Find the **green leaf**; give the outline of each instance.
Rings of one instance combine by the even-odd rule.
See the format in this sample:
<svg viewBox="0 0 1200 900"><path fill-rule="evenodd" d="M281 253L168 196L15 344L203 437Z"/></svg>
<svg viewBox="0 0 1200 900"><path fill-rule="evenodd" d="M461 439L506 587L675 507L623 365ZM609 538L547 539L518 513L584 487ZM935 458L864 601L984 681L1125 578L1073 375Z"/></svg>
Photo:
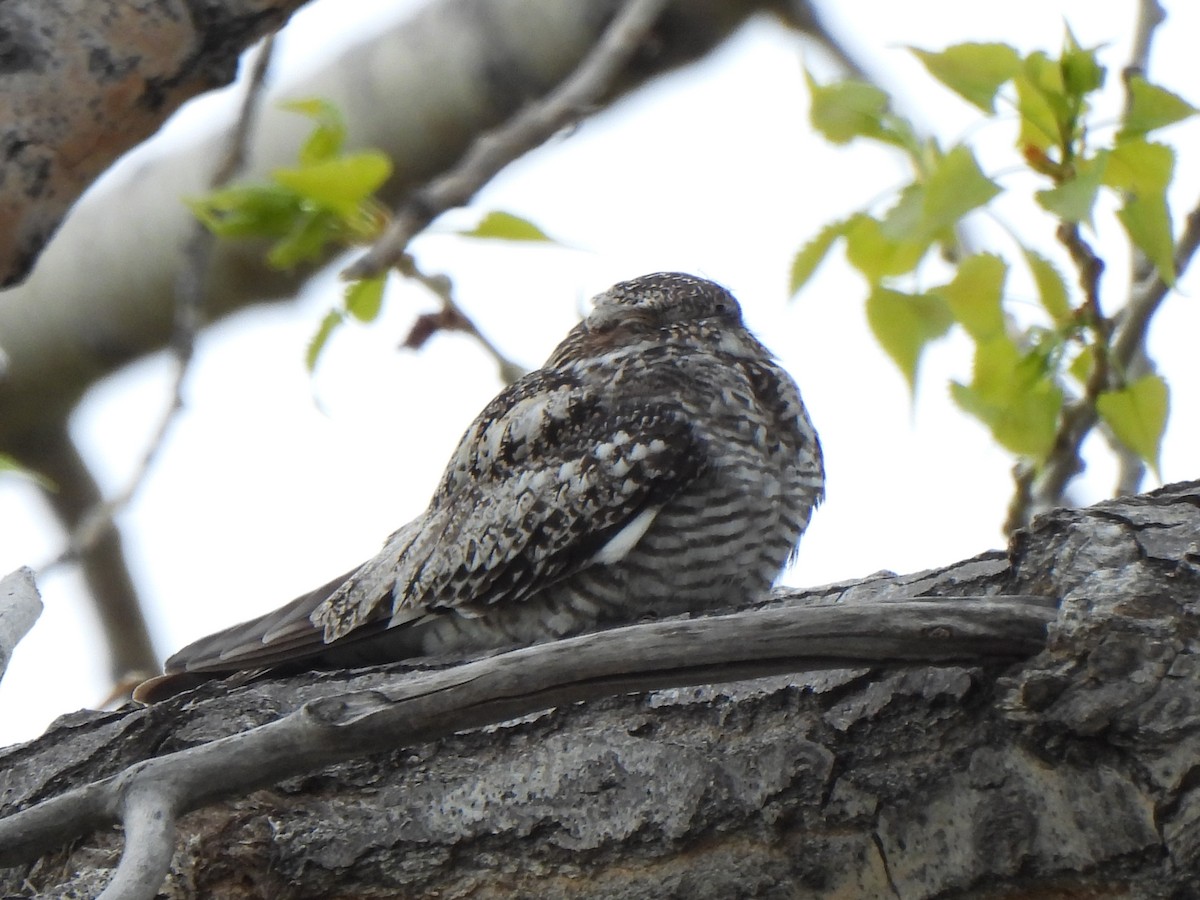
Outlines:
<svg viewBox="0 0 1200 900"><path fill-rule="evenodd" d="M964 43L952 46L940 52L934 52L910 48L933 76L947 87L986 113L994 113L995 97L1001 85L1015 76L1020 68L1020 56L1012 46L1000 43Z"/></svg>
<svg viewBox="0 0 1200 900"><path fill-rule="evenodd" d="M0 475L11 474L34 482L48 492L58 492L58 485L45 475L24 466L13 457L0 451Z"/></svg>
<svg viewBox="0 0 1200 900"><path fill-rule="evenodd" d="M1095 361L1095 348L1091 346L1084 346L1068 367L1068 372L1085 388L1093 373Z"/></svg>
<svg viewBox="0 0 1200 900"><path fill-rule="evenodd" d="M1022 246L1023 255L1034 279L1042 306L1057 325L1063 326L1072 320L1074 312L1071 306L1065 280L1050 260L1027 247Z"/></svg>
<svg viewBox="0 0 1200 900"><path fill-rule="evenodd" d="M1005 334L977 344L971 385L951 384L952 397L959 406L985 424L999 443L1011 452L1041 461L1054 445L1058 418L1062 405L1062 393L1047 376L1043 358L1036 354L1023 354Z"/></svg>
<svg viewBox="0 0 1200 900"><path fill-rule="evenodd" d="M925 221L926 187L918 181L907 185L902 189L896 202L886 213L880 223L882 236L893 241L918 241L928 243L932 229L928 228Z"/></svg>
<svg viewBox="0 0 1200 900"><path fill-rule="evenodd" d="M1107 162L1102 178L1104 184L1115 189L1143 195L1152 194L1164 194L1172 178L1175 164L1175 153L1171 148L1163 144L1147 141L1141 138L1130 138L1125 140L1118 140L1107 156Z"/></svg>
<svg viewBox="0 0 1200 900"><path fill-rule="evenodd" d="M1098 63L1096 56L1097 48L1085 49L1081 47L1068 26L1066 33L1063 52L1060 63L1064 88L1067 93L1080 100L1087 94L1102 88L1105 80L1106 69Z"/></svg>
<svg viewBox="0 0 1200 900"><path fill-rule="evenodd" d="M223 188L203 197L184 199L186 203L200 222L216 235L224 237L279 237L288 233L295 225L297 219L303 212L300 200L294 192L276 185L252 185Z"/></svg>
<svg viewBox="0 0 1200 900"><path fill-rule="evenodd" d="M885 140L887 136L884 119L888 112L889 97L882 89L862 81L846 80L827 85L819 85L807 70L805 74L811 96L809 117L812 125L827 139L836 144L846 144L858 136Z"/></svg>
<svg viewBox="0 0 1200 900"><path fill-rule="evenodd" d="M1007 404L997 405L984 400L973 388L956 382L951 384L952 397L962 409L985 423L998 443L1012 453L1039 461L1044 460L1054 445L1058 416L1062 406L1062 394L1050 381L1040 381L1029 392L1011 397Z"/></svg>
<svg viewBox="0 0 1200 900"><path fill-rule="evenodd" d="M310 374L314 372L320 357L334 331L344 323L344 313L338 310L332 310L327 313L317 331L310 340L306 350L306 368Z"/></svg>
<svg viewBox="0 0 1200 900"><path fill-rule="evenodd" d="M344 292L344 304L346 309L353 317L362 322L372 322L377 318L382 307L383 294L386 282L386 273L374 278L353 281L346 285Z"/></svg>
<svg viewBox="0 0 1200 900"><path fill-rule="evenodd" d="M1163 282L1174 287L1176 277L1174 261L1174 246L1170 216L1165 197L1159 194L1144 196L1131 196L1117 215L1134 245L1143 252L1154 265Z"/></svg>
<svg viewBox="0 0 1200 900"><path fill-rule="evenodd" d="M1157 476L1161 478L1159 465L1162 439L1165 430L1169 406L1169 390L1164 380L1157 375L1147 374L1120 389L1101 393L1096 400L1097 412L1121 442L1151 466Z"/></svg>
<svg viewBox="0 0 1200 900"><path fill-rule="evenodd" d="M384 154L373 151L365 151L295 168L277 169L272 174L272 178L279 184L294 191L313 203L331 210L344 217L353 216L362 201L374 193L390 176L392 169L391 161Z"/></svg>
<svg viewBox="0 0 1200 900"><path fill-rule="evenodd" d="M288 270L303 262L315 260L320 257L326 244L337 240L343 231L335 215L325 210L314 210L306 213L296 220L291 231L271 247L266 256L267 263L276 269Z"/></svg>
<svg viewBox="0 0 1200 900"><path fill-rule="evenodd" d="M1077 163L1075 176L1052 188L1035 192L1035 196L1042 207L1063 221L1092 223L1092 212L1107 162L1107 153L1100 153L1093 159Z"/></svg>
<svg viewBox="0 0 1200 900"><path fill-rule="evenodd" d="M925 195L923 207L925 226L929 235L943 228L953 226L970 211L987 203L999 193L1001 188L983 174L972 151L964 145L958 145L949 151L938 163L930 174L925 184Z"/></svg>
<svg viewBox="0 0 1200 900"><path fill-rule="evenodd" d="M996 184L984 176L970 150L961 144L943 155L936 155L930 162L923 182L912 183L905 187L896 203L887 213L881 223L883 237L894 242L906 242L926 247L935 240L946 240L949 233L968 212L989 202L1000 190Z"/></svg>
<svg viewBox="0 0 1200 900"><path fill-rule="evenodd" d="M837 221L828 224L802 247L797 253L792 263L789 287L789 295L794 297L809 280L829 252L835 240L844 234L848 221Z"/></svg>
<svg viewBox="0 0 1200 900"><path fill-rule="evenodd" d="M1061 146L1064 136L1063 125L1072 115L1066 99L1060 66L1039 50L1024 59L1020 73L1014 79L1018 101L1017 106L1020 117L1019 146L1036 148L1043 151Z"/></svg>
<svg viewBox="0 0 1200 900"><path fill-rule="evenodd" d="M301 147L298 158L303 165L309 165L332 159L341 152L346 136L346 127L339 109L331 102L317 97L286 102L281 105L283 109L301 114L313 120L316 124L316 128Z"/></svg>
<svg viewBox="0 0 1200 900"><path fill-rule="evenodd" d="M910 390L914 392L920 357L926 344L945 334L954 321L943 299L931 294L906 294L877 286L866 300L866 310L869 324L878 341L901 370L909 384Z"/></svg>
<svg viewBox="0 0 1200 900"><path fill-rule="evenodd" d="M457 232L462 236L478 238L497 239L515 241L526 241L555 242L537 226L528 220L506 212L498 211L491 211L472 229Z"/></svg>
<svg viewBox="0 0 1200 900"><path fill-rule="evenodd" d="M915 269L929 246L928 242L920 242L903 239L892 239L885 234L881 222L866 214L858 214L847 222L845 231L847 260L873 285L880 283L883 278L907 273Z"/></svg>
<svg viewBox="0 0 1200 900"><path fill-rule="evenodd" d="M1004 320L1001 305L1002 295L1008 267L1000 257L989 254L976 254L959 262L958 271L953 280L932 292L945 300L954 317L975 341L985 341L1004 333Z"/></svg>
<svg viewBox="0 0 1200 900"><path fill-rule="evenodd" d="M1118 135L1118 139L1128 136L1141 136L1151 131L1183 120L1195 114L1200 110L1170 91L1149 83L1141 75L1134 75L1129 78L1128 87L1130 102L1128 111Z"/></svg>

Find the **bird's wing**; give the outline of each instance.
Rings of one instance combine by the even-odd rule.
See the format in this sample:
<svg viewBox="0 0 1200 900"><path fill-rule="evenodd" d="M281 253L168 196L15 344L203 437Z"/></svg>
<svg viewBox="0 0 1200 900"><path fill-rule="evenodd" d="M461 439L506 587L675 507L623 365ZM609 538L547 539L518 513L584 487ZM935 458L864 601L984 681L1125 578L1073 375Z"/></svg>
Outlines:
<svg viewBox="0 0 1200 900"><path fill-rule="evenodd" d="M488 406L464 436L425 517L393 535L381 554L362 568L311 616L329 642L386 613L392 627L433 612L453 609L464 615L485 615L492 604L514 602L595 562L615 561L645 532L660 507L701 473L708 455L677 406L659 401L611 402L601 390L585 390L560 375L535 375L516 383Z"/></svg>
<svg viewBox="0 0 1200 900"><path fill-rule="evenodd" d="M664 503L701 473L706 463L706 451L676 406L660 402L611 403L600 391L586 390L563 374L543 370L524 377L495 398L466 432L426 512L390 536L381 553L354 572L267 615L196 642L168 659L167 671L212 672L268 666L319 655L331 646L373 636L452 610L464 615L485 615L490 604L512 602L596 562L614 562L637 542Z"/></svg>

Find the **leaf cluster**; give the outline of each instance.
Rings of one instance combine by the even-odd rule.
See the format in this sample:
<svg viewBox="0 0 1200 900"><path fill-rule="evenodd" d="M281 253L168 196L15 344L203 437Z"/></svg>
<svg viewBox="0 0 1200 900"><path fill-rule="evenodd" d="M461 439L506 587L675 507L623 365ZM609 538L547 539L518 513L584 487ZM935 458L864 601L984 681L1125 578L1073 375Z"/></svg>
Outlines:
<svg viewBox="0 0 1200 900"><path fill-rule="evenodd" d="M999 119L998 99L1017 114L1017 170L1031 172L1041 183L1032 200L1058 224L1060 238L1079 271L1079 287L1072 288L1052 260L1017 238L1019 264L1026 266L1036 287L1040 312L1037 323L1019 327L1010 309L1014 301L1007 287L1011 262L994 253L963 253L957 233L968 214L985 209L1008 188L984 172L973 149L965 142L946 147L894 112L890 96L876 85L850 80L821 86L809 75L811 124L836 145L861 138L893 148L905 157L913 175L883 212L861 211L826 225L796 254L791 271L791 293L800 291L836 243L843 243L847 260L867 281L866 313L875 337L914 389L924 348L958 326L975 345L972 381L950 385L955 403L986 426L1000 445L1037 467L1045 463L1062 431L1067 399L1082 395L1121 443L1156 469L1168 408L1168 387L1157 374L1128 380L1110 358L1112 323L1100 310L1098 283L1102 265L1092 254L1079 228L1092 228L1098 194L1111 191L1121 204L1116 215L1131 244L1147 258L1167 286L1175 283L1174 240L1167 198L1175 163L1174 149L1149 137L1150 133L1194 115L1198 110L1175 94L1136 75L1129 77L1127 110L1120 125L1105 142L1097 140L1088 120L1107 75L1094 48L1082 48L1068 29L1059 57L1039 51L1024 55L1004 43L965 43L937 52L911 48L931 75L991 119ZM955 274L943 283L920 287L923 269L933 257L950 263Z"/></svg>
<svg viewBox="0 0 1200 900"><path fill-rule="evenodd" d="M231 185L185 201L202 224L219 237L231 239L267 239L270 243L264 258L269 266L285 270L324 259L329 253L366 245L378 238L391 222L390 212L374 196L393 174L391 159L377 150L346 151L347 128L338 107L320 98L284 103L284 108L311 119L314 128L299 149L296 165L274 170L265 183ZM386 273L373 278L348 280L344 288L341 306L327 312L306 348L306 365L312 372L335 330L349 321L374 322L382 310L387 277ZM548 241L552 240L534 224L509 213L492 211L473 228L456 232L465 237L522 241Z"/></svg>

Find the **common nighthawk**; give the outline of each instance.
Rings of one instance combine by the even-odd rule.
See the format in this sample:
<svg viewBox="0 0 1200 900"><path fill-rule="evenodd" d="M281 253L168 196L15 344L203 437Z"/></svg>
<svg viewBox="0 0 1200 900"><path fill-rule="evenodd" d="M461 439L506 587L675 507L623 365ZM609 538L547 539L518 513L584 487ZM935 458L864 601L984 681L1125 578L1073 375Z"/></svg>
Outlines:
<svg viewBox="0 0 1200 900"><path fill-rule="evenodd" d="M380 553L359 568L269 614L197 641L167 660L166 673L220 673L297 663L304 668L352 667L420 656L529 644L604 626L728 605L767 590L794 549L823 493L824 476L819 441L792 379L743 325L740 307L732 294L712 282L684 274L661 272L618 284L596 297L592 311L553 352L545 364L500 392L467 429L426 510L391 536ZM147 699L166 692L151 683L139 693Z"/></svg>

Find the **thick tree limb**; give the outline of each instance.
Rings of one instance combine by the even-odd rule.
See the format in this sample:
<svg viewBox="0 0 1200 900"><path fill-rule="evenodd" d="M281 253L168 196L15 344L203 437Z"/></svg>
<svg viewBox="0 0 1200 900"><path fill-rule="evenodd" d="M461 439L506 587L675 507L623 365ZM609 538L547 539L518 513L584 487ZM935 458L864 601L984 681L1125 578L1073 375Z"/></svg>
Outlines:
<svg viewBox="0 0 1200 900"><path fill-rule="evenodd" d="M13 0L0 5L0 48L4 60L0 98L0 118L5 124L0 201L0 284L7 286L25 277L68 209L84 189L122 153L157 130L184 101L200 92L232 82L240 52L261 36L279 27L304 0L212 0L203 4L158 0L136 4L93 0Z"/></svg>
<svg viewBox="0 0 1200 900"><path fill-rule="evenodd" d="M1045 626L1054 619L1055 609L1032 596L765 609L732 615L632 626L509 652L430 674L393 679L372 689L311 700L286 717L253 730L145 762L105 782L49 800L0 823L0 864L28 860L86 833L113 810L125 809L122 820L151 835L165 872L171 849L163 850L162 827L146 824L169 810L187 811L225 795L247 792L324 765L411 743L420 743L557 706L629 691L717 683L783 673L913 662L980 661L1028 656L1045 645ZM136 846L127 838L128 869L141 870L155 853Z"/></svg>
<svg viewBox="0 0 1200 900"><path fill-rule="evenodd" d="M89 829L101 830L33 864L0 871L0 894L99 892L110 878L122 841L106 828L139 782L153 786L142 810L180 810L233 788L237 795L182 816L166 897L391 896L692 897L801 896L994 897L996 892L1088 894L1118 886L1127 897L1188 896L1200 887L1200 807L1194 773L1200 770L1200 674L1196 606L1200 588L1200 482L1086 509L1056 511L1017 536L1007 558L994 553L935 572L832 586L789 597L806 615L839 617L846 630L767 629L753 646L728 631L714 644L694 639L706 629L792 612L772 606L734 617L658 623L399 678L395 669L309 674L233 688L220 683L148 708L74 718L35 743L0 754L0 795L23 813L0 832L7 862ZM632 696L624 691L688 680L743 677L771 670L784 646L795 664L816 645L834 654L822 666L898 656L895 647L951 647L955 638L911 627L899 597L990 596L985 607L954 599L917 604L931 612L988 611L976 621L1000 626L1005 594L1035 595L1061 604L1045 650L1020 665L889 663ZM573 689L622 694L573 705L552 689L537 700L554 711L422 743L431 736L528 711L537 677L521 661L569 650L561 669ZM374 757L337 763L309 776L282 776L332 760L346 734ZM701 671L730 658L751 660L756 669ZM457 692L458 718L437 719ZM620 642L639 633L649 641L638 649ZM1033 605L1030 625L1046 610Z"/></svg>

